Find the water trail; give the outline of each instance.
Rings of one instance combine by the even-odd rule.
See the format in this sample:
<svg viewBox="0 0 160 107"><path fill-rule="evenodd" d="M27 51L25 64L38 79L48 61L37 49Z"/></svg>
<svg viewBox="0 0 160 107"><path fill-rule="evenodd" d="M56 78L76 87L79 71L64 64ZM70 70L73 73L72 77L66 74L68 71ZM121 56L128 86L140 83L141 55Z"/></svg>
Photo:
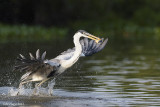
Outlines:
<svg viewBox="0 0 160 107"><path fill-rule="evenodd" d="M42 97L49 96L53 96L53 89L55 84L55 80L54 79L48 82L48 86L44 88L45 87L41 87L31 88L32 87L28 88L29 87L25 88L23 85L20 89L13 87L11 87L8 91L8 95L11 96L17 96L17 94L18 92L18 95L23 96L44 96Z"/></svg>
<svg viewBox="0 0 160 107"><path fill-rule="evenodd" d="M48 88L48 92L50 95L51 97L53 94L53 90L55 83L55 79L54 79L50 81L49 80Z"/></svg>

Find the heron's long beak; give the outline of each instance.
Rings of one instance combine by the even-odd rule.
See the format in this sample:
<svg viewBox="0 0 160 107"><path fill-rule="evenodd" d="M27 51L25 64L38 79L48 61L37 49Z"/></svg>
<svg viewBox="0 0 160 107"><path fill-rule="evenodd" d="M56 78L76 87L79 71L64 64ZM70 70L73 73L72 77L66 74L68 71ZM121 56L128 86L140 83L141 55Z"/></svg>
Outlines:
<svg viewBox="0 0 160 107"><path fill-rule="evenodd" d="M100 43L98 42L101 41L101 39L97 37L92 35L88 35L88 39L89 38L93 40L95 40L96 43Z"/></svg>

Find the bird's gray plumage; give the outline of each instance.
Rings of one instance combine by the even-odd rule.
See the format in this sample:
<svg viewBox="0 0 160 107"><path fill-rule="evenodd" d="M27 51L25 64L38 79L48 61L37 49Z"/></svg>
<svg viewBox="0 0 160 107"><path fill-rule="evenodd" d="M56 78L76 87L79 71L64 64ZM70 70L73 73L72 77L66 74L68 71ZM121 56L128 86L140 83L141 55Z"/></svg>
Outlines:
<svg viewBox="0 0 160 107"><path fill-rule="evenodd" d="M90 56L102 50L105 46L108 40L109 39L105 39L104 41L103 37L101 42L97 44L94 40L90 40L87 38L83 38L85 39L81 39L80 41L82 48L82 52L81 56ZM58 56L54 59L59 59L59 60L63 59L67 60L71 58L73 56L75 49L75 47L71 49L67 49L69 50L63 52Z"/></svg>
<svg viewBox="0 0 160 107"><path fill-rule="evenodd" d="M20 57L17 58L17 64L14 68L14 70L24 71L28 72L21 77L21 81L27 81L31 79L32 79L33 74L37 73L37 75L41 75L42 74L46 76L47 78L49 75L52 76L50 75L51 73L53 77L54 73L53 75L52 72L55 72L59 67L58 61L57 60L53 60L51 64L49 61L50 60L45 60L46 52L43 53L41 57L40 54L39 48L36 52L36 58L34 58L34 56L30 53L29 52L30 58L30 60L28 57L28 59L23 56L24 55L20 54Z"/></svg>
<svg viewBox="0 0 160 107"><path fill-rule="evenodd" d="M14 70L24 71L28 72L21 77L21 82L26 82L31 80L33 81L37 81L36 80L32 80L33 78L34 75L39 76L45 76L41 78L47 78L59 75L58 72L57 72L61 65L60 62L62 60L69 60L73 56L75 51L75 47L73 48L63 52L58 56L53 59L49 60L45 59L46 53L45 51L41 56L39 49L36 52L36 57L30 53L29 52L30 59L25 57L21 54L20 55L17 59L18 62ZM105 39L103 42L103 37L100 43L97 43L93 40L89 40L86 38L80 40L80 43L82 47L82 51L81 56L90 56L102 50L105 46L108 40L109 39Z"/></svg>
<svg viewBox="0 0 160 107"><path fill-rule="evenodd" d="M41 56L39 48L36 52L36 56L34 57L35 56L30 53L29 54L30 58L24 57L21 53L17 59L17 63L14 70L18 70L22 72L27 72L21 77L21 81L19 85L19 87L20 89L22 85L33 81L42 81L35 87L39 87L40 86L46 81L53 77L54 78L65 71L65 70L69 68L78 61L79 58L83 56L90 56L100 51L104 48L106 44L108 39L105 39L103 42L103 39L90 34L87 32L83 30L79 30L78 33L77 31L73 37L73 40L75 47L66 51L63 52L58 56L54 58L49 60L45 59L46 53L45 51ZM84 39L81 39L81 37L84 37ZM92 40L90 40L86 39L88 38ZM19 92L20 91L18 91L17 96Z"/></svg>
<svg viewBox="0 0 160 107"><path fill-rule="evenodd" d="M82 45L82 48L83 50L82 50L83 52L82 52L85 56L90 56L102 50L105 46L108 40L108 39L105 39L105 40L102 38L102 40L101 43L98 43L98 44L95 41L92 40L89 41L87 38L84 39L84 45ZM104 41L103 41L104 40Z"/></svg>

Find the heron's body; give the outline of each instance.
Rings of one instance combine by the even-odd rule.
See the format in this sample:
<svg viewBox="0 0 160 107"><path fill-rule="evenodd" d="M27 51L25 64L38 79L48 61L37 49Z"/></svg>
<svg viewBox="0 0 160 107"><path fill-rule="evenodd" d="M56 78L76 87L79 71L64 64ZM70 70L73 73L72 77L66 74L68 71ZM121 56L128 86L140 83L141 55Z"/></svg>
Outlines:
<svg viewBox="0 0 160 107"><path fill-rule="evenodd" d="M15 65L15 70L26 71L27 73L22 76L20 86L26 83L33 81L43 81L38 85L40 85L44 82L50 78L54 78L61 74L62 73L68 68L69 68L78 61L78 59L82 56L89 56L93 54L98 52L103 49L107 42L107 38L103 43L103 40L92 35L82 30L80 30L73 36L74 40L75 48L71 49L69 49L58 56L54 58L49 60L45 59L46 52L43 53L41 57L38 49L36 53L36 59L30 52L30 59L25 58L24 56L20 54L20 58L17 59L21 62L16 67ZM80 39L81 37L86 37L83 39L80 42ZM94 39L90 41L89 40L85 38L87 38ZM97 43L100 41L101 41L101 43Z"/></svg>

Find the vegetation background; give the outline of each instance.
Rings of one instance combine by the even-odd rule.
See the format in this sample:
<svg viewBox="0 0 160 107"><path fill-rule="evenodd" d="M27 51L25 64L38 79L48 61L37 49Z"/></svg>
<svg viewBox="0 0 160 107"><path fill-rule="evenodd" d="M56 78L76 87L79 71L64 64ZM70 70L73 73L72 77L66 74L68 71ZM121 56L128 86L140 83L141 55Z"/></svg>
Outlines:
<svg viewBox="0 0 160 107"><path fill-rule="evenodd" d="M103 37L108 37L111 41L115 41L143 42L160 41L160 0L0 0L0 42L3 43L9 42L40 41L50 41L54 39L63 39L73 35L78 29L83 29L95 35Z"/></svg>

